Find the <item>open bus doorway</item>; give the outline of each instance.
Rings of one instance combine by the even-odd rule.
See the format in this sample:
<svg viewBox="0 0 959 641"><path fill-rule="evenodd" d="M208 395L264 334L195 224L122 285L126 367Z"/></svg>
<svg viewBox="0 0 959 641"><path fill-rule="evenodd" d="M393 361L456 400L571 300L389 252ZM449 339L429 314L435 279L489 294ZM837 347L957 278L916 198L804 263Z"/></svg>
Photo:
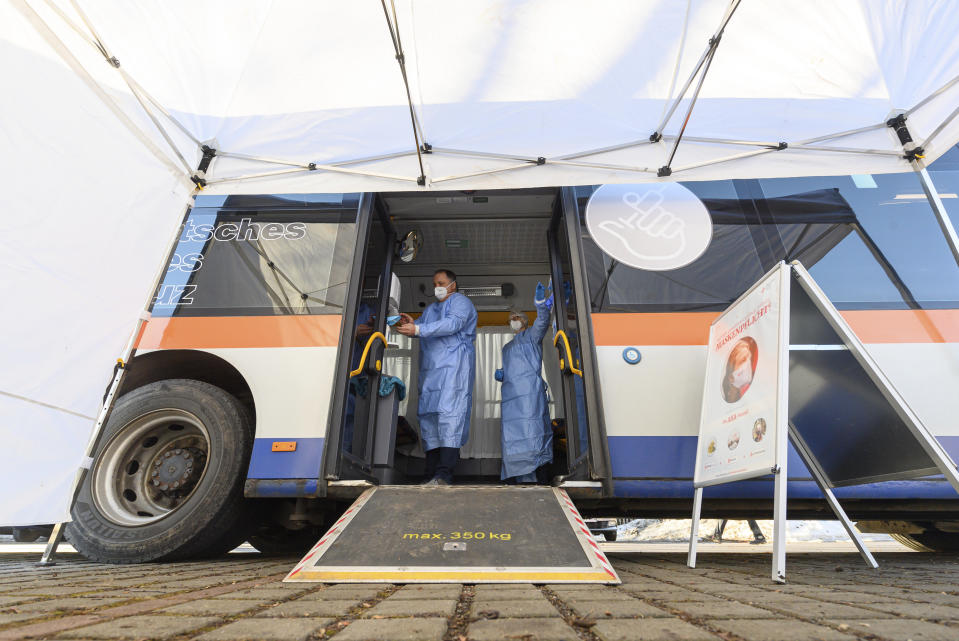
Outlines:
<svg viewBox="0 0 959 641"><path fill-rule="evenodd" d="M591 340L576 298L582 266L578 249L570 251L570 239L578 239L578 231L571 232L566 222L578 223L578 217L565 215L563 191L555 188L489 192L401 193L376 195L370 202L366 244L358 253L351 313L343 315L353 332L349 339L349 359L341 358L340 369L349 380L344 392L337 450L327 452L325 478L334 485L360 487L355 481L384 485L418 484L424 480L425 459L417 416L419 359L419 342L391 329L385 319L401 312L417 318L434 300L432 278L438 268L456 272L458 292L467 296L477 311L475 379L469 433L454 474L455 484L500 484L502 463L501 436L501 384L493 376L501 364L503 346L515 336L509 325L510 310L524 311L532 325L538 316L533 302L537 283L553 283L554 306L543 342L542 378L546 381L553 445L547 476L553 483L602 488L591 461L606 447L594 402L597 390L591 380ZM413 230L421 241L414 261L400 261L396 246ZM398 380L406 390L403 399L379 395L385 380L391 385ZM570 194L565 205L576 204Z"/></svg>

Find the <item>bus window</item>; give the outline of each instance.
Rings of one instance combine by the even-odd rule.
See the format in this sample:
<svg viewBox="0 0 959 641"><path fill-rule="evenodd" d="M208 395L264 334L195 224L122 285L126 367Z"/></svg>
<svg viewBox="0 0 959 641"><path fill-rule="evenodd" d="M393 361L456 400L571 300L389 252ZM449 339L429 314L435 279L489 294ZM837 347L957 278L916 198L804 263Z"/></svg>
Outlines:
<svg viewBox="0 0 959 641"><path fill-rule="evenodd" d="M713 219L713 240L701 258L680 269L662 272L634 269L614 261L586 236L584 246L593 312L722 311L779 260L801 260L838 309L930 309L959 307L959 271L914 172L887 175L815 177L683 183L704 201ZM953 150L929 169L951 217L959 224L959 150ZM581 212L594 187L576 188Z"/></svg>
<svg viewBox="0 0 959 641"><path fill-rule="evenodd" d="M188 214L176 249L171 257L165 278L154 299L153 315L163 316L285 315L292 314L342 314L355 244L357 199L341 197L341 203L294 202L290 205L280 197L248 197L235 201L250 208L231 206L230 197L218 206L196 206Z"/></svg>

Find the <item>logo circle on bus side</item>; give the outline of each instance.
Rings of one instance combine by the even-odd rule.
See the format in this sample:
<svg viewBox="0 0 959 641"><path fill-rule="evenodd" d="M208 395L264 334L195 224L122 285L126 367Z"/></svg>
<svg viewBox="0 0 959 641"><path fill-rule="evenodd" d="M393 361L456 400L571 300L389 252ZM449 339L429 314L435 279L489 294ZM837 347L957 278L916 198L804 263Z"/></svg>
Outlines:
<svg viewBox="0 0 959 641"><path fill-rule="evenodd" d="M608 255L618 261L631 267L654 271L670 270L685 266L697 259L707 248L712 238L712 221L704 204L689 189L675 182L662 183L601 185L591 196L586 206L586 225L593 240Z"/></svg>

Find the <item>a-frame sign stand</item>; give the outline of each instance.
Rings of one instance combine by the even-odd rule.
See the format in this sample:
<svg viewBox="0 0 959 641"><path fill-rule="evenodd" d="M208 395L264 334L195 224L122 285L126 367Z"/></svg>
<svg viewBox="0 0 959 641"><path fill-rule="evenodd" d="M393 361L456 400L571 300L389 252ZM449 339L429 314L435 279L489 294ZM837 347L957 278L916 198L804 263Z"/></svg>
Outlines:
<svg viewBox="0 0 959 641"><path fill-rule="evenodd" d="M773 581L785 582L785 539L787 491L787 443L791 443L868 565L879 567L832 490L837 487L916 478L939 474L959 493L959 474L953 461L896 390L804 267L796 260L792 264L779 263L717 318L710 328L706 372L694 482L695 489L688 566L694 568L704 487L773 474L774 482Z"/></svg>

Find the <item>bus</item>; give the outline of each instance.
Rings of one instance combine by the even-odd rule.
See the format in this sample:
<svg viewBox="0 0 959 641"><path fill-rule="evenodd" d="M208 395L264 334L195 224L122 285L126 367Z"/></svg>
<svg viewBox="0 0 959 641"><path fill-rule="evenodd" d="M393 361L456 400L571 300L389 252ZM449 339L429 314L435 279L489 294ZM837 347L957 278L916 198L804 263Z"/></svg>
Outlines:
<svg viewBox="0 0 959 641"><path fill-rule="evenodd" d="M689 518L708 325L777 261L799 260L810 272L901 394L953 458L959 457L959 270L914 173L693 182L682 183L707 206L714 235L706 252L688 266L662 273L635 269L612 260L591 239L582 215L595 186L470 191L198 196L186 216L115 404L73 511L66 538L89 559L117 562L181 559L223 553L245 540L265 554L292 554L307 549L359 494L372 486L420 483L424 465L416 421L418 351L415 342L389 329L386 317L401 312L416 316L431 302L433 271L450 268L479 313L471 433L456 471L456 483L500 484L499 386L494 380L511 308L533 314L534 289L539 282L552 284L555 303L543 353L555 442L551 484L565 488L585 516ZM865 531L888 532L917 549L959 549L959 500L944 479L931 477L836 489L849 515ZM738 482L709 489L703 515L727 518L760 518L772 512L772 477ZM790 451L788 492L791 518L832 518L801 460ZM959 148L954 148L929 168L949 214L959 218Z"/></svg>

